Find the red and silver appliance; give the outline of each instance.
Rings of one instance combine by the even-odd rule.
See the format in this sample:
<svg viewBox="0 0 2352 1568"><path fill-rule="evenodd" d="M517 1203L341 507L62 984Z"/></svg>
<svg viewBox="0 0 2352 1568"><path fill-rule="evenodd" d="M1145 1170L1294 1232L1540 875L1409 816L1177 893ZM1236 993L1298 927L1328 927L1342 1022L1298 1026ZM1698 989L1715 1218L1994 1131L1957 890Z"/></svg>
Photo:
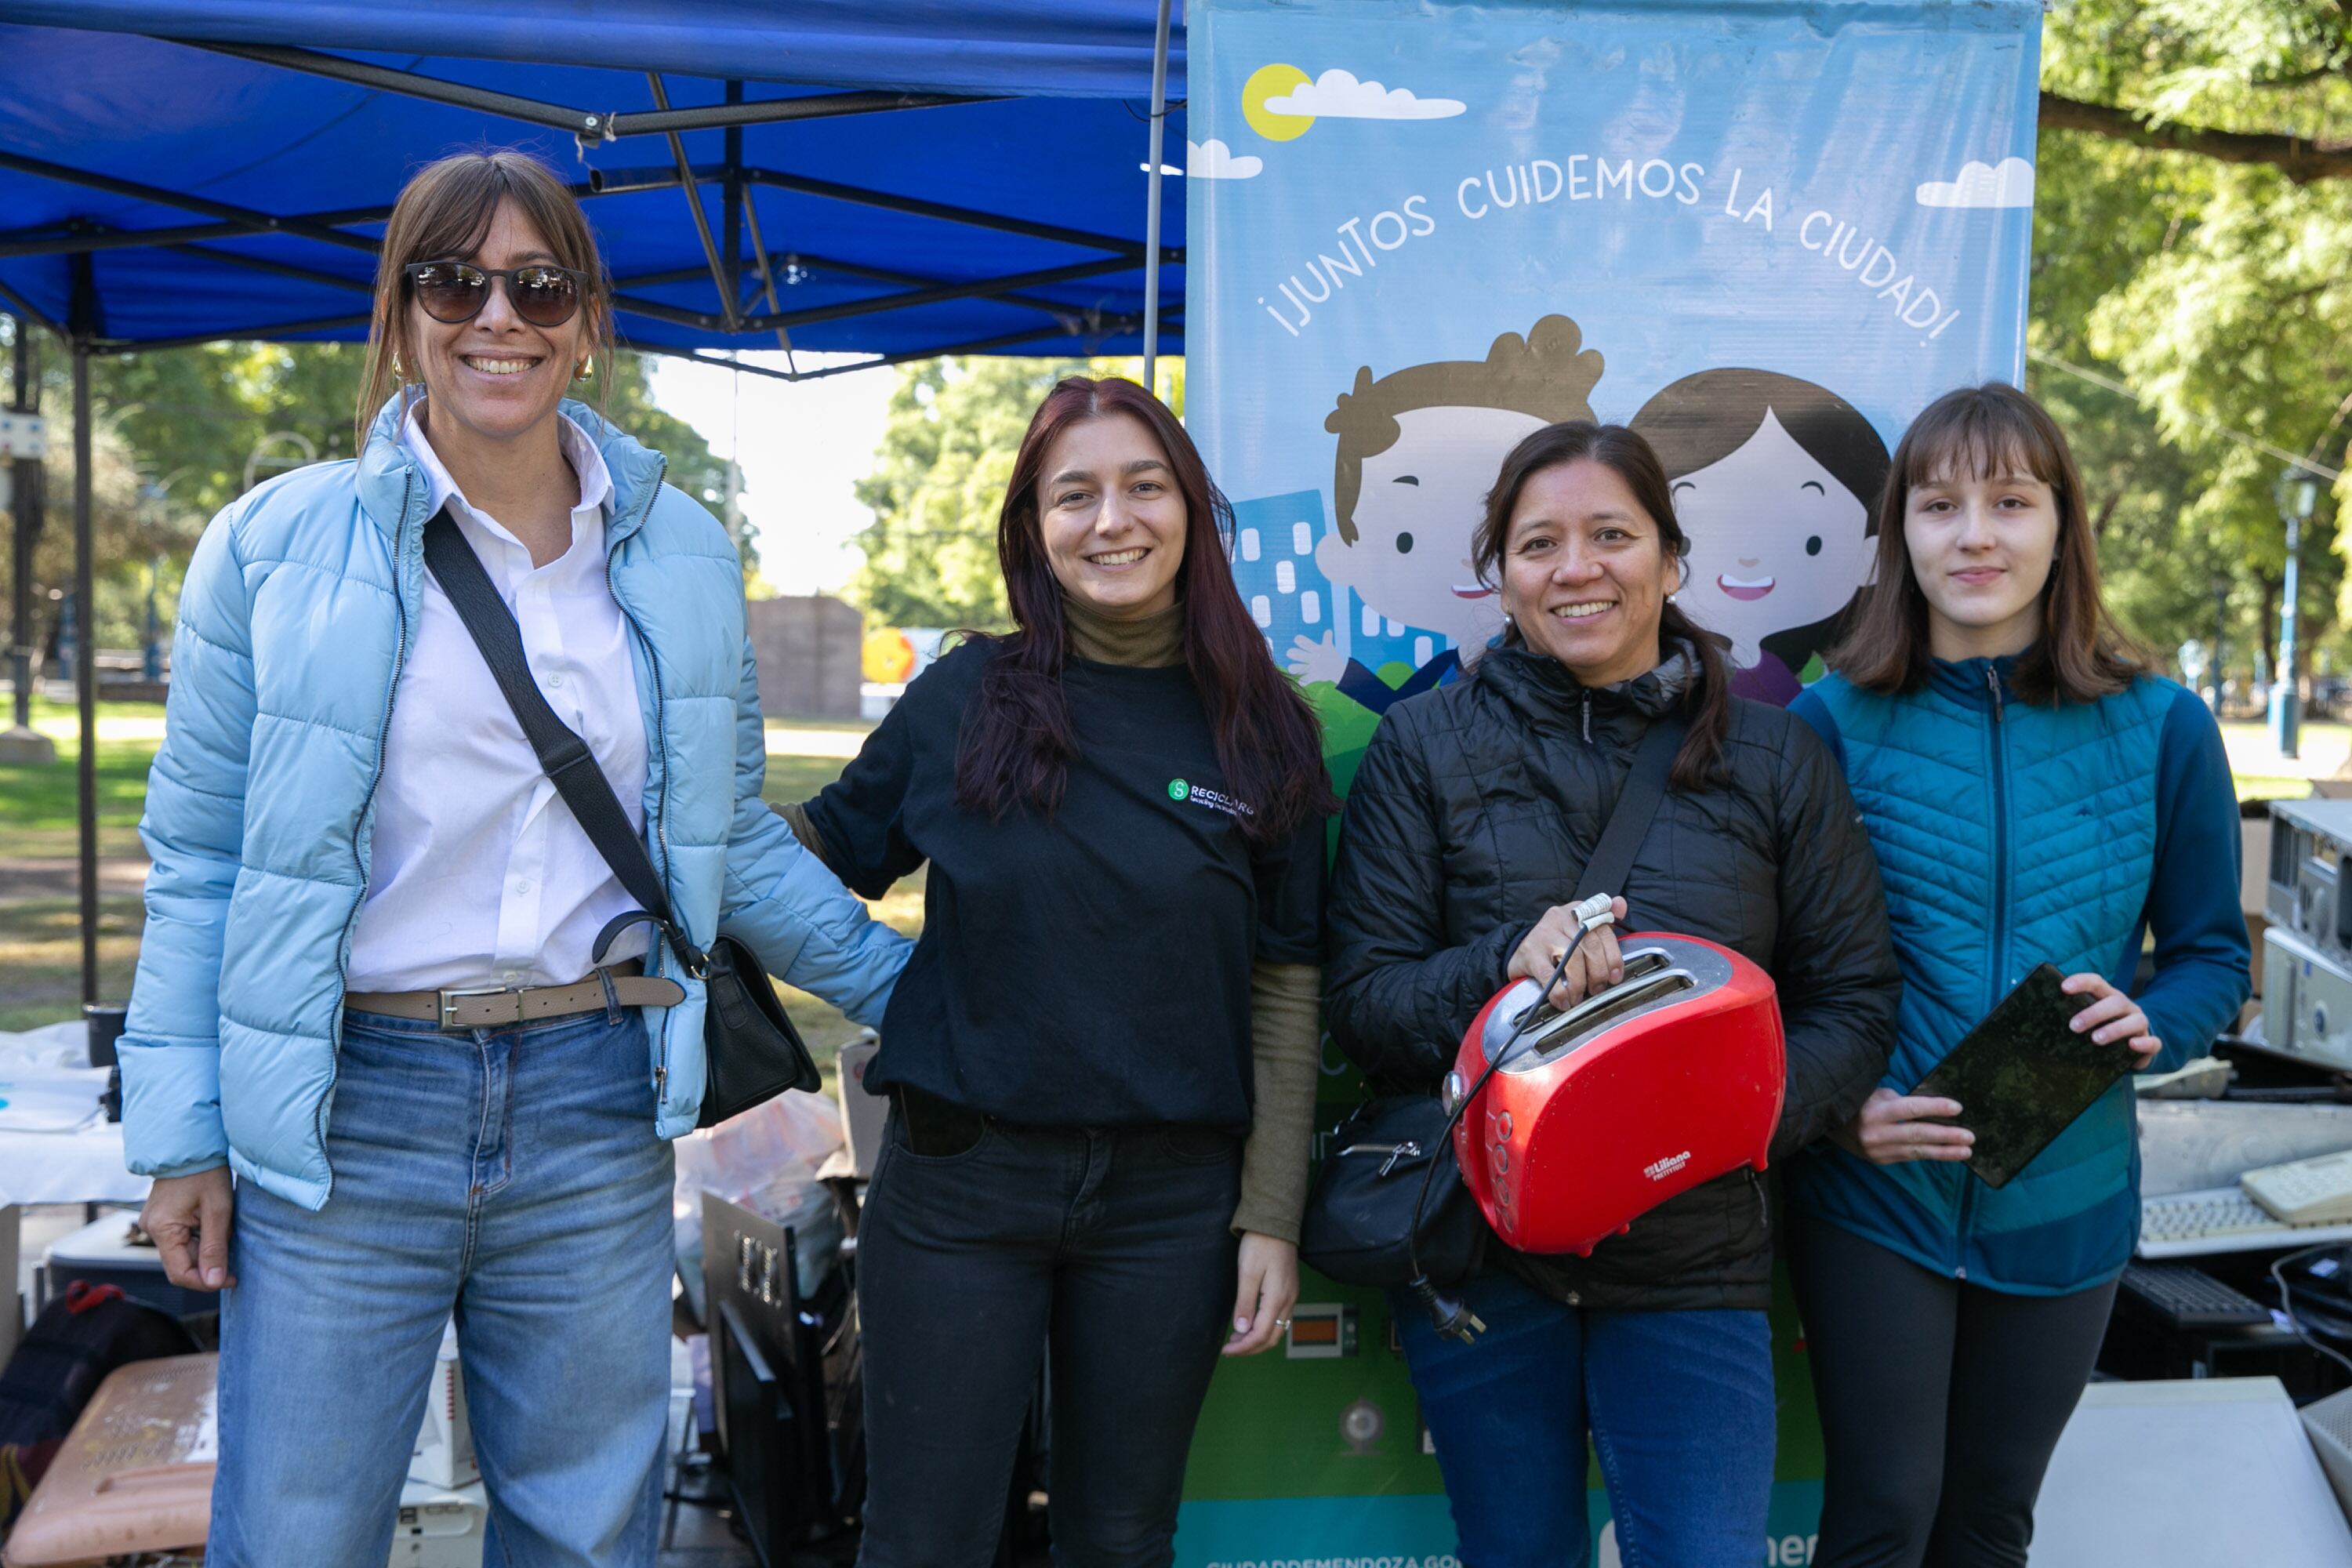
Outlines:
<svg viewBox="0 0 2352 1568"><path fill-rule="evenodd" d="M1773 982L1758 965L1727 948L1690 936L1659 933L1622 938L1622 981L1561 1012L1542 1000L1538 983L1522 979L1493 997L1469 1026L1446 1089L1450 1108L1507 1050L1455 1126L1456 1151L1464 1178L1489 1223L1507 1244L1530 1253L1588 1255L1602 1238L1625 1232L1638 1216L1675 1195L1744 1164L1762 1171L1783 1100L1786 1049Z"/></svg>

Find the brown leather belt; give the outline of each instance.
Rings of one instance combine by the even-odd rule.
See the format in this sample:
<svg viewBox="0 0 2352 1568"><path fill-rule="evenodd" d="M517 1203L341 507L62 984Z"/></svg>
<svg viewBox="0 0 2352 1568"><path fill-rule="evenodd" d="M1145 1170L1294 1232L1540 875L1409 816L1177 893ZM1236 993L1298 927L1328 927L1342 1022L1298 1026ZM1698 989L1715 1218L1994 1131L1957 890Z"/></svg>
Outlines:
<svg viewBox="0 0 2352 1568"><path fill-rule="evenodd" d="M350 1009L438 1024L443 1030L458 1031L537 1021L614 1007L674 1005L684 1000L685 991L676 981L643 975L641 960L630 959L566 985L514 988L474 988L394 993L346 993L343 1005Z"/></svg>

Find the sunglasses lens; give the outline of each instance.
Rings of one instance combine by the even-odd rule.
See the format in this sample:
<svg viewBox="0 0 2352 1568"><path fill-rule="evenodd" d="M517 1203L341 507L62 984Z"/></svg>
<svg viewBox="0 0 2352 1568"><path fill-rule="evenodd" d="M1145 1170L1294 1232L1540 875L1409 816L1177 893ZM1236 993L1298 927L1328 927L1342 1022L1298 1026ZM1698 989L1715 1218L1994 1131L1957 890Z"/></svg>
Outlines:
<svg viewBox="0 0 2352 1568"><path fill-rule="evenodd" d="M511 299L518 316L537 326L555 326L568 321L577 308L578 298L573 280L568 274L555 268L532 267L518 269L511 279Z"/></svg>
<svg viewBox="0 0 2352 1568"><path fill-rule="evenodd" d="M427 314L448 324L467 321L480 310L488 279L477 268L455 263L438 263L418 270L412 276L415 297Z"/></svg>

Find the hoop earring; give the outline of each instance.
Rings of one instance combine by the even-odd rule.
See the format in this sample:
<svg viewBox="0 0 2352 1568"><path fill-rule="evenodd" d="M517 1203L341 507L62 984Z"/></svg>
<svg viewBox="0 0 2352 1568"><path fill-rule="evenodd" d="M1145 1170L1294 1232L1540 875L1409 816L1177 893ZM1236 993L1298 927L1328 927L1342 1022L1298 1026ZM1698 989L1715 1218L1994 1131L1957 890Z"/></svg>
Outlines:
<svg viewBox="0 0 2352 1568"><path fill-rule="evenodd" d="M593 373L593 355L583 359L576 368L572 378L575 382L585 381L591 378Z"/></svg>
<svg viewBox="0 0 2352 1568"><path fill-rule="evenodd" d="M398 352L395 348L392 354L390 363L392 371L396 379L405 379Z"/></svg>

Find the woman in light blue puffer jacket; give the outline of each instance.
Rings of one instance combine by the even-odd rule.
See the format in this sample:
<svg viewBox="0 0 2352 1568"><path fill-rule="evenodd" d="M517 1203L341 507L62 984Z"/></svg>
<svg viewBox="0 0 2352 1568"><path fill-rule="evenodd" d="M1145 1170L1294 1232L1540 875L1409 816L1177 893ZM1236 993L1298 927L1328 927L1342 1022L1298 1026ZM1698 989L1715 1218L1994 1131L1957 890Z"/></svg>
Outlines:
<svg viewBox="0 0 2352 1568"><path fill-rule="evenodd" d="M691 942L738 936L777 974L877 1022L907 952L761 803L764 748L736 550L706 510L662 481L664 460L562 394L609 344L610 293L583 214L551 171L517 153L446 158L416 174L390 217L377 287L362 457L287 474L233 503L205 532L183 590L166 734L147 794L148 921L122 1053L130 1163L157 1179L145 1215L175 1283L225 1292L212 1561L248 1567L383 1561L445 1321L455 1310L476 1447L489 1487L494 1562L648 1565L653 1561L668 1382L671 1153L666 1142L695 1125L704 1085L702 986L638 925L592 957L599 928L634 907L549 783L472 641L423 563L422 534L437 513L477 554L517 619L531 673L559 716L583 737L648 846Z"/></svg>

